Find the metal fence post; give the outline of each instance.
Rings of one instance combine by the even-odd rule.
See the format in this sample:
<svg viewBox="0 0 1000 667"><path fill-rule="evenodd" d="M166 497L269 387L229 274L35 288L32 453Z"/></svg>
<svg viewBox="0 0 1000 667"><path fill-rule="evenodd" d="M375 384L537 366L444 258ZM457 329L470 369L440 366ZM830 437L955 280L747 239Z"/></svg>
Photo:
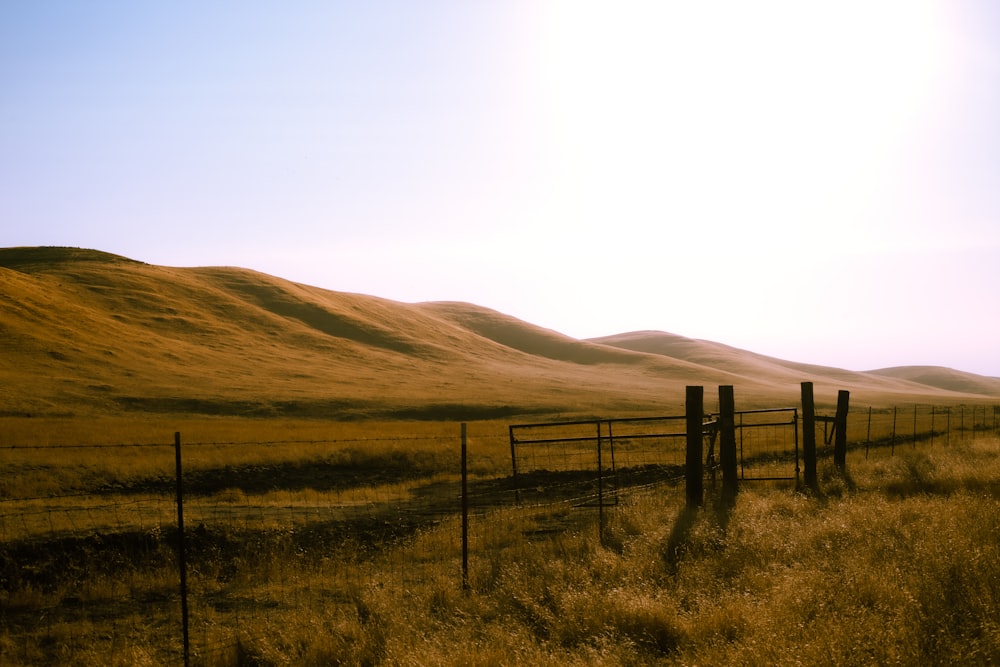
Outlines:
<svg viewBox="0 0 1000 667"><path fill-rule="evenodd" d="M176 493L178 540L178 557L180 581L183 645L183 659L185 667L189 667L190 661L189 626L186 553L184 522L183 517L183 492L182 473L181 440L179 432L175 432Z"/></svg>
<svg viewBox="0 0 1000 667"><path fill-rule="evenodd" d="M897 411L897 406L893 406L893 420L890 451L891 455L894 455L894 450L896 438Z"/></svg>
<svg viewBox="0 0 1000 667"><path fill-rule="evenodd" d="M514 433L514 427L512 424L509 428L510 450L511 454L512 474L512 481L514 485L515 493L515 503L519 505L520 503L520 490L518 482L518 471L516 451L516 441Z"/></svg>
<svg viewBox="0 0 1000 667"><path fill-rule="evenodd" d="M866 445L865 452L867 460L871 443L871 427L872 407L869 405L868 412L867 426Z"/></svg>
<svg viewBox="0 0 1000 667"><path fill-rule="evenodd" d="M462 522L462 589L468 591L470 587L469 580L469 514L467 476L467 423L461 422L461 500Z"/></svg>
<svg viewBox="0 0 1000 667"><path fill-rule="evenodd" d="M602 435L601 422L599 419L596 424L597 432L597 452L598 498L599 530L599 542L604 545L605 533L604 499L603 478L602 445Z"/></svg>

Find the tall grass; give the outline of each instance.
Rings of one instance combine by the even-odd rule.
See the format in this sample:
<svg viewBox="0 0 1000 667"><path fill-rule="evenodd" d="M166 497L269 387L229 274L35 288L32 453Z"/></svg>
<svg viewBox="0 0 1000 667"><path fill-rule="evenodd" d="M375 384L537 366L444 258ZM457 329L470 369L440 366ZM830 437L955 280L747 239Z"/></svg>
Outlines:
<svg viewBox="0 0 1000 667"><path fill-rule="evenodd" d="M1000 440L985 437L953 446L922 446L850 454L846 476L830 465L821 468L821 493L801 493L785 485L745 483L732 506L709 499L704 509L685 510L683 490L664 485L624 495L601 537L596 529L596 512L564 505L529 509L501 508L473 515L469 590L462 590L457 519L420 527L361 555L352 547L305 554L289 528L265 540L241 538L239 530L199 544L216 547L216 556L194 561L197 663L211 665L567 665L724 664L756 665L995 664L1000 657ZM157 624L134 618L136 632L105 639L97 619L81 617L37 632L27 646L7 630L0 634L0 648L24 662L59 662L59 638L67 637L68 653L77 664L105 664L110 642L119 664L154 664L176 647L176 634L169 634L169 608ZM140 577L162 578L162 589L170 588L169 570L152 567L117 585L139 587ZM237 600L245 605L235 623L229 607ZM314 498L302 493L286 500L310 505ZM17 604L31 606L31 593L23 590ZM79 638L89 631L95 638L89 650Z"/></svg>
<svg viewBox="0 0 1000 667"><path fill-rule="evenodd" d="M734 506L711 503L701 510L685 510L679 490L664 489L633 495L615 512L603 541L592 527L593 516L568 509L496 512L487 519L496 530L476 531L470 591L459 586L456 546L426 533L403 548L407 559L436 559L443 564L416 579L399 569L377 570L370 584L358 587L336 613L310 615L301 610L273 626L241 629L236 645L217 664L238 664L249 656L259 664L343 664L436 665L546 665L739 664L743 665L992 664L1000 661L1000 504L994 481L1000 478L1000 441L983 439L959 447L912 451L855 462L848 480L831 468L824 471L825 494L817 496L784 488L745 485Z"/></svg>
<svg viewBox="0 0 1000 667"><path fill-rule="evenodd" d="M499 555L500 562L475 579L471 596L449 595L450 612L442 614L440 591L424 591L409 605L411 615L390 614L386 593L370 592L371 604L385 606L388 662L396 664L644 664L651 662L686 664L992 664L1000 660L1000 506L994 481L1000 478L1000 443L988 438L956 449L907 452L855 467L850 485L836 486L834 472L825 474L831 495L812 497L782 490L746 486L734 507L710 506L696 513L681 509L679 499L660 494L636 496L614 516L609 549L590 532L558 534L543 542L512 547ZM428 636L423 630L431 618L443 619Z"/></svg>

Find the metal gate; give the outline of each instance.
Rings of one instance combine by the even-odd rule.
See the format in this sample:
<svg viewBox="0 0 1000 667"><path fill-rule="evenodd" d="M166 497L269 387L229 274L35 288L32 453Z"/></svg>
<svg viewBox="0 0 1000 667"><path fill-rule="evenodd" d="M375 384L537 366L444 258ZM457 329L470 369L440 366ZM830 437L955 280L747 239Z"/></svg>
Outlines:
<svg viewBox="0 0 1000 667"><path fill-rule="evenodd" d="M743 480L797 480L800 473L798 423L798 408L775 408L739 411L734 416L739 466L739 478Z"/></svg>
<svg viewBox="0 0 1000 667"><path fill-rule="evenodd" d="M591 504L603 505L616 503L618 490L684 478L685 467L686 416L669 416L608 419L509 425L513 484L520 500L578 497L581 505ZM715 443L716 423L710 420L703 426L703 436Z"/></svg>
<svg viewBox="0 0 1000 667"><path fill-rule="evenodd" d="M686 416L676 416L590 420L509 425L513 485L520 500L545 501L576 498L580 505L603 505L617 503L617 490L684 477L685 463ZM797 480L800 472L797 408L774 408L734 412L739 478L743 480ZM719 415L706 415L702 429L707 445L706 465L708 470L715 468Z"/></svg>

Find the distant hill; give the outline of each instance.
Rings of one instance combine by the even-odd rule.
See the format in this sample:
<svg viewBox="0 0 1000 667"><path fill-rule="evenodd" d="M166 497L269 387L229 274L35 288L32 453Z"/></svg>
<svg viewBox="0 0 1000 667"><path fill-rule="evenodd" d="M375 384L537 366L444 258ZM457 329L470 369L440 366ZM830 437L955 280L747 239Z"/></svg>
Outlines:
<svg viewBox="0 0 1000 667"><path fill-rule="evenodd" d="M179 268L151 265L92 249L50 248L0 248L0 415L167 413L263 416L277 415L333 418L468 419L532 415L591 415L660 414L680 408L686 384L735 384L740 405L793 403L801 380L816 381L818 402L842 388L860 391L859 400L882 402L906 400L967 400L974 394L1000 396L1000 389L984 378L956 372L947 385L889 372L858 373L781 361L718 344L657 332L644 332L580 341L480 306L450 302L409 304L363 295L331 291L240 268L217 267Z"/></svg>
<svg viewBox="0 0 1000 667"><path fill-rule="evenodd" d="M949 391L994 396L1000 396L1000 378L982 376L937 366L906 366L874 370L869 373L888 377L902 379Z"/></svg>
<svg viewBox="0 0 1000 667"><path fill-rule="evenodd" d="M889 392L895 391L899 386L883 383L882 379L901 379L937 390L983 396L1000 396L1000 378L993 378L942 367L910 366L860 372L788 361L758 354L710 341L694 339L659 331L640 331L590 339L590 342L687 361L711 368L725 369L737 375L756 378L768 377L780 381L795 381L834 382L856 387L881 388Z"/></svg>

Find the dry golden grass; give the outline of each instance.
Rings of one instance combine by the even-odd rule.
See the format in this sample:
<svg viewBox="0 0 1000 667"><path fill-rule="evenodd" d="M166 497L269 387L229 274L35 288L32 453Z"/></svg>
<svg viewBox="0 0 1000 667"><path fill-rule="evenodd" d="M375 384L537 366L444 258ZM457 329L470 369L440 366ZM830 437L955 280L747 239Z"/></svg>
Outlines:
<svg viewBox="0 0 1000 667"><path fill-rule="evenodd" d="M454 508L435 522L377 543L308 531L308 524L267 523L268 509L329 512L337 494L304 490L257 495L231 490L192 500L191 512L215 505L233 513L228 522L206 518L207 532L192 530L192 638L198 664L562 665L677 664L991 664L1000 656L1000 440L981 436L948 446L923 443L918 447L851 452L847 478L826 462L821 466L821 495L797 493L787 485L745 483L733 507L716 503L714 493L701 511L683 509L683 489L665 486L630 493L611 511L603 540L598 535L595 512L563 505L477 510L472 520L470 590L461 589L459 523ZM68 577L58 588L30 587L3 594L8 624L0 641L6 653L29 665L70 660L77 664L157 664L178 656L176 574L170 543L156 540L130 546L132 563L89 572L86 587ZM415 489L411 484L371 488L361 504L394 503ZM50 622L32 628L16 623L30 609L48 609ZM434 483L453 484L451 475L439 471ZM108 549L96 542L72 548Z"/></svg>
<svg viewBox="0 0 1000 667"><path fill-rule="evenodd" d="M388 592L369 591L369 604L383 611L386 664L789 664L992 664L1000 657L1000 520L1000 442L986 438L959 448L905 453L854 465L852 491L828 469L823 476L831 494L822 499L748 485L733 508L715 507L692 513L681 509L677 495L638 495L616 513L605 547L590 532L558 534L540 543L493 544L493 564L474 579L471 596L422 589L406 606L412 613L392 616Z"/></svg>
<svg viewBox="0 0 1000 667"><path fill-rule="evenodd" d="M376 469L415 466L418 471L459 470L460 424L448 422L327 422L315 420L159 417L140 418L52 419L0 418L0 453L0 497L34 497L106 489L107 485L140 483L144 479L175 476L174 442L175 432L181 433L184 469L189 472L210 469L291 465L301 468L320 465ZM505 422L481 421L469 425L468 437L475 442L480 454L470 464L473 474L492 474L509 466L509 446Z"/></svg>
<svg viewBox="0 0 1000 667"><path fill-rule="evenodd" d="M669 414L679 412L685 384L733 384L745 408L795 403L803 379L818 383L817 402L834 401L836 388L852 389L856 404L890 405L912 402L967 403L971 396L882 374L857 373L781 361L712 343L652 332L581 342L485 308L457 303L405 304L362 295L332 292L237 268L173 268L148 265L96 251L52 248L0 248L0 312L3 316L4 365L0 365L0 415L69 416L222 416L345 419L394 419L469 420L534 415L600 415ZM1000 381L952 372L952 386L1000 395Z"/></svg>
<svg viewBox="0 0 1000 667"><path fill-rule="evenodd" d="M182 437L191 559L193 637L198 664L582 664L937 664L998 662L997 497L997 440L922 441L903 447L912 416L896 414L899 445L891 458L885 448L851 451L848 479L824 466L821 497L800 495L787 488L745 486L735 506L685 512L680 490L666 486L627 496L601 540L594 513L562 505L514 510L502 486L485 484L473 517L471 590L461 589L457 518L458 421L469 420L474 481L508 475L507 423L573 417L683 414L684 385L734 384L739 409L798 404L799 381L814 380L819 411L831 414L838 389L852 390L851 441L866 439L864 406L873 405L876 434L890 428L890 405L983 403L983 397L946 391L957 387L1000 395L990 380L941 372L861 374L774 360L713 343L648 332L594 342L577 341L468 303L406 304L313 288L241 269L155 267L93 251L60 249L0 249L0 332L6 353L0 365L0 528L5 556L0 561L0 653L7 662L30 664L160 664L177 661L179 646L173 490L173 433Z"/></svg>

